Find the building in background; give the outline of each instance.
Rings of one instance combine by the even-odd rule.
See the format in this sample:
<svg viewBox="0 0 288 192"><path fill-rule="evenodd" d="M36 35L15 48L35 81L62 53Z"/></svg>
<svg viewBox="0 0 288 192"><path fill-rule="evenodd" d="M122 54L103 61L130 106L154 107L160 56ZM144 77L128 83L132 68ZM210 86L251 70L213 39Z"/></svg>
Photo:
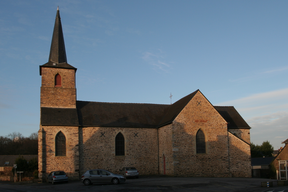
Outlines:
<svg viewBox="0 0 288 192"><path fill-rule="evenodd" d="M283 148L281 147L277 155L274 159L271 164L273 165L276 171L276 178L279 180L288 180L288 144L288 139L287 139L281 143L286 145Z"/></svg>

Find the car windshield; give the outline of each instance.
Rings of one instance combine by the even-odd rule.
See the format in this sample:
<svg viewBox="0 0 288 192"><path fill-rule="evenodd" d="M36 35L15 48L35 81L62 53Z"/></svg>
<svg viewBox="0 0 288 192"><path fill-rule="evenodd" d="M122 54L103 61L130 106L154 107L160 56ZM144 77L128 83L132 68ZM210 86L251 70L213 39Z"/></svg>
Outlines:
<svg viewBox="0 0 288 192"><path fill-rule="evenodd" d="M136 168L134 167L126 167L126 170L136 170Z"/></svg>
<svg viewBox="0 0 288 192"><path fill-rule="evenodd" d="M58 172L54 172L54 175L66 175L65 172L61 171L56 171Z"/></svg>

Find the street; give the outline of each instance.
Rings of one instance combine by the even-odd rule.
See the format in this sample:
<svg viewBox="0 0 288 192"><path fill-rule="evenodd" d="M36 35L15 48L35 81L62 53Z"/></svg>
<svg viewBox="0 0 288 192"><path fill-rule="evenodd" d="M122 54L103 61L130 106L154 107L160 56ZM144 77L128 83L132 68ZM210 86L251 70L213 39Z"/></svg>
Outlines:
<svg viewBox="0 0 288 192"><path fill-rule="evenodd" d="M226 192L281 192L288 192L288 186L277 187L266 188L268 187L260 187L261 183L267 181L267 179L251 178L204 178L182 177L143 177L145 178L133 179L127 179L125 184L114 185L110 184L106 185L97 184L85 186L79 181L71 181L68 183L61 183L53 185L46 183L20 183L0 182L0 192L34 192L39 191L43 192L54 191L97 191L104 192L111 191L122 192L127 191L148 192L158 192L162 191L185 192L191 191L196 192L205 192L209 191L214 192Z"/></svg>

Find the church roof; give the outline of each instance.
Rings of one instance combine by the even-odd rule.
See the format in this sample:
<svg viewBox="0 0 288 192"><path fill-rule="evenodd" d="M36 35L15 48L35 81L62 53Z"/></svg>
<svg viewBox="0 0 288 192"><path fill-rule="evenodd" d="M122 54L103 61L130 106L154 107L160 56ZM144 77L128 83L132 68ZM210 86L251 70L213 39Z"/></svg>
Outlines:
<svg viewBox="0 0 288 192"><path fill-rule="evenodd" d="M226 121L228 124L228 129L250 129L250 127L247 123L241 116L233 106L214 106L214 107L218 112Z"/></svg>
<svg viewBox="0 0 288 192"><path fill-rule="evenodd" d="M45 126L79 126L79 122L78 118L77 109L63 108L50 108L42 107L41 110L41 124Z"/></svg>
<svg viewBox="0 0 288 192"><path fill-rule="evenodd" d="M93 102L77 101L77 105L79 120L80 125L85 126L90 126L113 127L123 127L146 128L153 128L157 127L159 123L159 119L162 118L165 111L170 105L152 104L140 104L134 103L136 104L126 103L113 103Z"/></svg>
<svg viewBox="0 0 288 192"><path fill-rule="evenodd" d="M40 66L40 76L41 74L41 67L48 67L59 68L72 69L77 70L76 68L67 63L67 60L65 46L64 38L61 21L59 9L58 7L56 15L54 29L51 44L49 59L47 63L43 65Z"/></svg>
<svg viewBox="0 0 288 192"><path fill-rule="evenodd" d="M41 107L41 124L48 126L69 126L100 127L115 127L138 128L158 128L172 123L177 116L199 90L196 91L184 97L171 105L159 104L149 104L127 103L111 103L99 102L77 101L77 109L53 108L49 108ZM227 106L223 107L215 106L215 108L223 118L227 121L229 129L250 129L249 125L245 121L236 110L234 107Z"/></svg>
<svg viewBox="0 0 288 192"><path fill-rule="evenodd" d="M169 124L173 122L173 121L182 110L194 96L199 90L196 90L196 91L184 97L173 104L169 106L170 107L166 109L165 114L163 114L163 117L159 123L159 127L161 127Z"/></svg>

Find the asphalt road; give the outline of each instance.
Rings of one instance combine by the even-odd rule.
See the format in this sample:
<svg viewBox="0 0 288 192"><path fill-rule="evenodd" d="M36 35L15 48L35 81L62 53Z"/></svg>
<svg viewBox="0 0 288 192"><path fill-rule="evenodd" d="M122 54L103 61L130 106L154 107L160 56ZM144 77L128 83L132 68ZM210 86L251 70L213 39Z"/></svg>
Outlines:
<svg viewBox="0 0 288 192"><path fill-rule="evenodd" d="M71 181L68 183L61 183L53 185L46 183L20 183L0 182L0 192L35 192L39 191L43 192L58 191L81 191L117 192L127 192L125 191L138 192L181 192L205 192L249 192L288 192L288 186L277 187L261 187L261 182L266 182L268 179L248 178L204 178L182 177L144 177L146 178L132 179L127 179L125 184L114 185L106 184L105 185L97 184L85 186L79 181Z"/></svg>

